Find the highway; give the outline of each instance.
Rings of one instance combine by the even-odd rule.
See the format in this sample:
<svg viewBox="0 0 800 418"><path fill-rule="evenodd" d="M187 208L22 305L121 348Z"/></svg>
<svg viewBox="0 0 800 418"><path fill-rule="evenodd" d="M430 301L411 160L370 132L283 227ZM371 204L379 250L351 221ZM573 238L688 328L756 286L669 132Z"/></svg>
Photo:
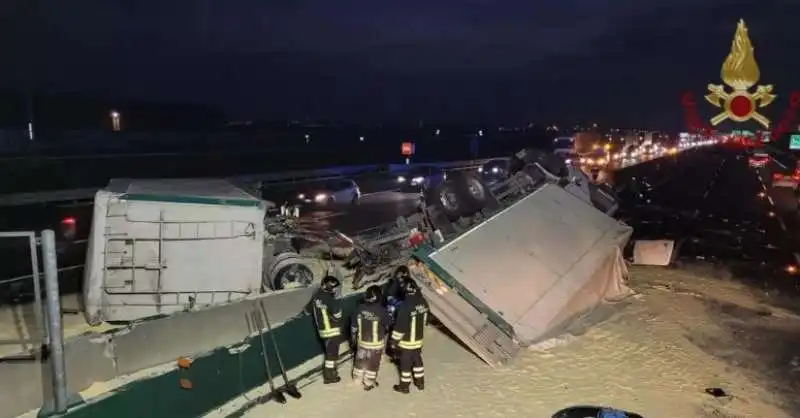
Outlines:
<svg viewBox="0 0 800 418"><path fill-rule="evenodd" d="M748 166L748 158L741 153L721 150L717 148L688 153L680 156L666 169L658 164L645 164L634 188L643 192L626 202L620 215L634 227L634 239L675 239L678 243L678 264L700 263L710 264L732 276L764 287L797 292L797 281L794 276L797 266L797 247L791 237L797 232L786 225L758 171ZM642 183L652 185L649 191Z"/></svg>

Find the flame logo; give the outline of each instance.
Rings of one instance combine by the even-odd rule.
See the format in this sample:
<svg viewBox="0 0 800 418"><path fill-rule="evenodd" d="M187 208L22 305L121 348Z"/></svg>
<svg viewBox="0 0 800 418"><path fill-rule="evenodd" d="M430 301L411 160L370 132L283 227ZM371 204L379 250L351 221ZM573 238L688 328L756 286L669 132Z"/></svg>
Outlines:
<svg viewBox="0 0 800 418"><path fill-rule="evenodd" d="M747 29L743 20L739 20L732 44L731 50L722 66L721 73L721 78L725 84L734 89L739 91L746 90L755 85L758 81L760 77L760 72L754 56L754 49L749 38Z"/></svg>
<svg viewBox="0 0 800 418"><path fill-rule="evenodd" d="M725 85L729 86L734 91L728 92L723 85L708 84L708 93L704 98L715 107L722 108L722 112L711 118L711 125L716 126L724 121L729 119L736 122L744 122L752 119L768 129L770 120L756 110L767 106L774 101L776 95L772 93L773 85L758 85L753 93L748 91L760 79L760 72L754 56L753 48L744 21L739 20L730 51L722 66L721 78Z"/></svg>

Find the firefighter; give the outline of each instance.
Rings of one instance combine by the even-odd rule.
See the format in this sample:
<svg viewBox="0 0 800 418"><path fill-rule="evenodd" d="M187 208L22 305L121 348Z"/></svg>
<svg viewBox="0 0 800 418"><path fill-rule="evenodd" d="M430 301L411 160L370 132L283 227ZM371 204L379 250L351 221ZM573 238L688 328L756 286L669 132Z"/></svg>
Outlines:
<svg viewBox="0 0 800 418"><path fill-rule="evenodd" d="M338 375L336 364L338 360L340 346L344 339L342 332L342 311L336 295L341 288L340 280L332 276L325 276L322 281L321 287L312 300L313 313L318 334L323 343L324 349L323 384L338 383L341 379Z"/></svg>
<svg viewBox="0 0 800 418"><path fill-rule="evenodd" d="M363 303L359 305L352 318L351 327L351 333L356 353L353 371L353 380L363 385L364 390L369 391L378 386L377 377L385 345L389 323L389 317L382 303L381 291L378 286L372 285L366 289Z"/></svg>
<svg viewBox="0 0 800 418"><path fill-rule="evenodd" d="M406 266L399 266L391 277L386 286L384 294L385 294L387 307L397 306L402 300L405 292L405 287L404 287L406 280L410 278L409 268Z"/></svg>
<svg viewBox="0 0 800 418"><path fill-rule="evenodd" d="M392 387L396 392L408 394L412 381L419 391L424 389L424 370L422 356L422 350L424 335L429 313L429 308L428 304L421 294L418 286L414 280L405 280L405 297L402 303L398 308L396 314L396 322L390 340L391 351L395 354L398 360L400 375L400 383Z"/></svg>

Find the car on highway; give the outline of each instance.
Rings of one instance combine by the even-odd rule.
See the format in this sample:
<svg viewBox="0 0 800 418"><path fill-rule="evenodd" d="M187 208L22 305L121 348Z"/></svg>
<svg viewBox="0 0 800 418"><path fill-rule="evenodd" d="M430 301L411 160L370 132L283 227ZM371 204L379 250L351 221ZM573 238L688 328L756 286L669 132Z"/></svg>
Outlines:
<svg viewBox="0 0 800 418"><path fill-rule="evenodd" d="M440 167L418 167L411 169L396 176L395 183L401 192L412 193L433 189L442 183L447 177L446 173Z"/></svg>
<svg viewBox="0 0 800 418"><path fill-rule="evenodd" d="M295 195L291 202L302 204L324 205L339 204L356 204L360 201L361 193L360 188L354 180L341 178L343 179L334 179L318 182L307 183L295 188Z"/></svg>
<svg viewBox="0 0 800 418"><path fill-rule="evenodd" d="M757 149L752 152L748 159L748 163L750 167L757 168L764 167L768 164L770 160L770 154L763 150Z"/></svg>
<svg viewBox="0 0 800 418"><path fill-rule="evenodd" d="M789 188L797 190L800 183L800 167L796 167L794 171L790 173L786 173L778 171L774 172L772 176L772 187L777 188Z"/></svg>
<svg viewBox="0 0 800 418"><path fill-rule="evenodd" d="M487 182L499 181L507 178L509 174L509 159L496 159L488 161L478 168L478 171Z"/></svg>

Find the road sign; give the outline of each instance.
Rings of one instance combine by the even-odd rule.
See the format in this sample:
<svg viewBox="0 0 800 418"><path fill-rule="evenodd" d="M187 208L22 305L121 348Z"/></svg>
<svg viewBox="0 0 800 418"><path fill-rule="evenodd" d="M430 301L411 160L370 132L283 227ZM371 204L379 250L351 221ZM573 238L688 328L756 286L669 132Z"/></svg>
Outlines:
<svg viewBox="0 0 800 418"><path fill-rule="evenodd" d="M789 149L792 150L800 150L800 134L791 134L790 136Z"/></svg>

